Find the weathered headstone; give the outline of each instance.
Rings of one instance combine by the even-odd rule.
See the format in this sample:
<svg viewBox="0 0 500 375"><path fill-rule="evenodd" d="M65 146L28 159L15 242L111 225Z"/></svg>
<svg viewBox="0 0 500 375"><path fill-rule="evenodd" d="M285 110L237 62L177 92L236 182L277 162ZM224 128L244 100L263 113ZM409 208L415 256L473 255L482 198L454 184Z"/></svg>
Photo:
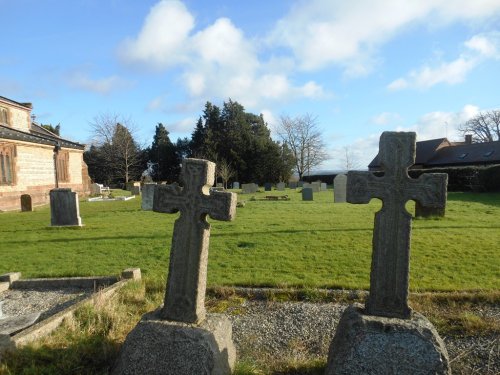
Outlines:
<svg viewBox="0 0 500 375"><path fill-rule="evenodd" d="M298 185L297 181L289 181L288 185L289 187L289 189L296 189Z"/></svg>
<svg viewBox="0 0 500 375"><path fill-rule="evenodd" d="M214 220L231 220L235 217L237 196L233 193L214 191L208 194L214 181L215 163L198 159L184 159L182 168L184 187L169 185L158 185L155 192L153 207L154 212L171 213L180 212L180 217L175 221L170 256L170 261L164 305L160 310L145 315L127 338L113 373L118 374L230 374L234 365L235 351L231 338L232 332L231 324L227 317L216 314L206 315L204 303L205 297L210 226L206 219L207 214Z"/></svg>
<svg viewBox="0 0 500 375"><path fill-rule="evenodd" d="M154 194L155 188L157 185L153 183L147 183L142 186L142 190L141 199L142 197L141 206L142 210L152 210L153 208L153 204Z"/></svg>
<svg viewBox="0 0 500 375"><path fill-rule="evenodd" d="M345 203L346 201L346 194L347 176L344 174L338 174L334 179L334 202L337 203Z"/></svg>
<svg viewBox="0 0 500 375"><path fill-rule="evenodd" d="M286 187L286 184L284 182L280 182L276 185L276 189L279 191L284 191Z"/></svg>
<svg viewBox="0 0 500 375"><path fill-rule="evenodd" d="M271 191L272 189L272 183L265 183L264 186L265 191Z"/></svg>
<svg viewBox="0 0 500 375"><path fill-rule="evenodd" d="M21 211L24 212L29 212L33 211L32 203L32 199L31 195L27 194L23 194L20 198L21 202Z"/></svg>
<svg viewBox="0 0 500 375"><path fill-rule="evenodd" d="M141 194L141 186L139 185L132 185L130 189L132 195L136 195L136 196Z"/></svg>
<svg viewBox="0 0 500 375"><path fill-rule="evenodd" d="M313 201L313 189L309 187L306 187L302 189L302 200L305 201Z"/></svg>
<svg viewBox="0 0 500 375"><path fill-rule="evenodd" d="M82 226L81 218L79 212L79 206L78 195L76 192L72 192L70 188L59 188L50 190L50 192L51 226Z"/></svg>
<svg viewBox="0 0 500 375"><path fill-rule="evenodd" d="M405 205L408 200L416 200L425 206L444 207L446 200L447 174L426 174L412 180L408 175L408 169L415 161L415 133L384 132L381 137L379 155L385 176L378 177L369 172L349 172L347 180L347 201L351 203L367 203L373 198L380 198L383 203L382 209L376 214L373 238L373 249L370 282L370 293L364 310L359 306L352 306L346 309L339 322L336 333L331 343L326 374L365 374L368 368L372 374L396 373L401 374L449 374L450 370L447 352L443 342L429 321L420 314L412 312L408 304L408 282L411 224L411 215L405 210Z"/></svg>
<svg viewBox="0 0 500 375"><path fill-rule="evenodd" d="M297 187L301 188L301 186L302 188L305 182L303 181L298 181L297 183Z"/></svg>
<svg viewBox="0 0 500 375"><path fill-rule="evenodd" d="M327 191L327 183L323 183L322 181L321 186L321 191Z"/></svg>
<svg viewBox="0 0 500 375"><path fill-rule="evenodd" d="M238 182L233 182L232 187L234 189L240 189L240 183Z"/></svg>

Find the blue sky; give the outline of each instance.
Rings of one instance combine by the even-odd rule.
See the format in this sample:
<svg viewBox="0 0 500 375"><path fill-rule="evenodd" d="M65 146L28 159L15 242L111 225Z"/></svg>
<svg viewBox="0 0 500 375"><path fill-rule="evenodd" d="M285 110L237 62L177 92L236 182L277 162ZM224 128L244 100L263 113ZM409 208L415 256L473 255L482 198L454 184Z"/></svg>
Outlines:
<svg viewBox="0 0 500 375"><path fill-rule="evenodd" d="M449 140L461 140L456 126L479 112L500 107L500 0L369 0L239 1L165 0L161 1L109 0L0 0L4 40L0 63L0 95L21 102L32 102L38 123L61 124L61 136L84 143L90 142L90 122L99 114L115 114L127 119L136 127L138 140L145 145L150 144L157 123L162 122L170 132L172 140L190 135L206 101L219 105L229 98L239 102L250 112L262 113L272 131L282 115L298 116L307 113L315 115L331 157L321 169L341 169L346 148L361 167L365 167L377 152L379 135L386 130L415 130L419 140L448 136Z"/></svg>

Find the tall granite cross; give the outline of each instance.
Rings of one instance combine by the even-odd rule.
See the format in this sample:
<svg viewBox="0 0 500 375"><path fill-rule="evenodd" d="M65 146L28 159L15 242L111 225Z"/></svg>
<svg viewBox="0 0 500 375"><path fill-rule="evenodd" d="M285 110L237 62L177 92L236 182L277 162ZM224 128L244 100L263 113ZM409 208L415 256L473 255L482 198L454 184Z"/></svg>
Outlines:
<svg viewBox="0 0 500 375"><path fill-rule="evenodd" d="M367 203L373 198L380 198L383 203L382 209L376 213L373 236L373 248L370 281L370 292L366 305L366 312L371 315L409 319L411 312L408 302L409 264L411 229L411 215L405 210L405 205L408 200L414 200L427 207L444 207L446 203L447 179L447 174L423 174L417 179L413 179L408 176L408 169L415 161L415 144L416 134L412 132L405 133L399 132L384 132L380 137L379 154L380 164L384 172L384 176L378 177L369 172L349 172L347 184L347 201L351 203Z"/></svg>
<svg viewBox="0 0 500 375"><path fill-rule="evenodd" d="M237 196L233 193L216 191L209 192L209 188L214 184L215 164L206 160L196 159L184 159L182 165L184 188L174 185L157 185L154 196L153 211L167 213L174 213L180 210L180 216L175 222L170 257L170 261L164 305L160 315L165 319L189 323L199 323L205 319L205 297L210 226L206 219L207 213L212 219L229 221L235 218Z"/></svg>

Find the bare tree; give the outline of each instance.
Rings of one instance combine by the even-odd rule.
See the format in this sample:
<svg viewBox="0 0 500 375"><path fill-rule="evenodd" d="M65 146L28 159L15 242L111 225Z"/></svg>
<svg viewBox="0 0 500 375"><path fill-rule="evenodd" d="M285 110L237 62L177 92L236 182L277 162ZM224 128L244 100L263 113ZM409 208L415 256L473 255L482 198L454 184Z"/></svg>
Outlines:
<svg viewBox="0 0 500 375"><path fill-rule="evenodd" d="M235 172L230 163L229 163L224 159L221 160L221 161L217 163L217 175L222 178L225 190L226 188L227 190L227 183L229 179L235 175Z"/></svg>
<svg viewBox="0 0 500 375"><path fill-rule="evenodd" d="M347 146L342 147L342 155L340 159L342 164L342 168L346 171L352 170L360 168L360 164L357 157L353 151Z"/></svg>
<svg viewBox="0 0 500 375"><path fill-rule="evenodd" d="M293 118L285 115L280 117L280 123L277 130L280 137L290 150L295 160L295 169L301 180L305 173L310 173L311 169L320 165L324 161L329 158L326 152L326 147L323 141L322 136L317 125L317 118L307 113L307 114Z"/></svg>
<svg viewBox="0 0 500 375"><path fill-rule="evenodd" d="M472 135L472 141L475 143L491 142L492 141L500 140L500 110L490 110L492 111L481 112L477 115L459 126L458 129L462 134L464 136L470 134Z"/></svg>
<svg viewBox="0 0 500 375"><path fill-rule="evenodd" d="M130 119L124 119L115 114L100 114L94 118L90 124L93 137L92 142L100 151L107 168L115 173L116 177L123 179L127 183L132 176L136 173L142 162L140 148L135 141L133 136L135 130L131 123Z"/></svg>

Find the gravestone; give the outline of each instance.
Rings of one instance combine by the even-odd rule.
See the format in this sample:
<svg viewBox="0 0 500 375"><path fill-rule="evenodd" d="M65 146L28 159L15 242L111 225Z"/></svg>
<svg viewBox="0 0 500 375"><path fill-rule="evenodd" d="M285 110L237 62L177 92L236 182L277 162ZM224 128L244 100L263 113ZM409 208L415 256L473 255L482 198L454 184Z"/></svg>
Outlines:
<svg viewBox="0 0 500 375"><path fill-rule="evenodd" d="M33 211L32 202L32 197L28 194L24 194L20 196L21 206L21 211L24 212L29 212Z"/></svg>
<svg viewBox="0 0 500 375"><path fill-rule="evenodd" d="M170 256L170 261L164 305L161 309L145 315L127 337L112 374L230 374L234 366L235 358L235 351L232 339L232 327L228 318L218 314L206 314L204 305L205 297L210 226L206 220L207 214L214 220L234 220L237 197L236 193L213 191L208 194L214 181L215 163L198 159L184 159L182 168L184 187L169 185L158 185L154 196L153 211L164 213L174 213L180 211L180 217L175 221Z"/></svg>
<svg viewBox="0 0 500 375"><path fill-rule="evenodd" d="M153 205L154 193L156 185L155 183L145 183L142 188L142 192L141 197L142 198L141 205L142 210L149 210L149 211L153 209Z"/></svg>
<svg viewBox="0 0 500 375"><path fill-rule="evenodd" d="M272 183L265 183L264 186L265 191L271 191L272 189Z"/></svg>
<svg viewBox="0 0 500 375"><path fill-rule="evenodd" d="M305 201L313 201L313 189L309 187L306 187L302 189L302 200Z"/></svg>
<svg viewBox="0 0 500 375"><path fill-rule="evenodd" d="M379 155L385 176L378 177L369 172L349 172L347 180L347 201L351 203L367 203L373 198L380 198L383 203L382 209L376 213L373 237L373 248L370 281L370 292L364 310L360 304L352 306L345 310L340 320L330 348L326 374L365 374L368 368L372 374L450 374L448 355L444 344L432 325L423 315L412 312L408 304L408 282L411 227L411 215L405 210L405 205L408 200L417 200L424 206L443 207L446 202L447 174L425 174L416 179L411 179L408 175L408 169L415 161L415 133L384 132L380 138Z"/></svg>
<svg viewBox="0 0 500 375"><path fill-rule="evenodd" d="M304 183L304 181L298 181L297 183L297 187L299 187L299 188L303 187Z"/></svg>
<svg viewBox="0 0 500 375"><path fill-rule="evenodd" d="M135 196L140 195L141 193L141 186L139 185L132 185L130 188L131 194Z"/></svg>
<svg viewBox="0 0 500 375"><path fill-rule="evenodd" d="M338 174L334 179L334 202L337 203L345 203L346 201L346 194L347 176L344 174Z"/></svg>
<svg viewBox="0 0 500 375"><path fill-rule="evenodd" d="M240 189L240 183L238 182L233 182L232 187L234 189Z"/></svg>
<svg viewBox="0 0 500 375"><path fill-rule="evenodd" d="M242 184L242 193L245 194L251 194L256 193L258 189L258 185L254 183L250 183L248 184Z"/></svg>
<svg viewBox="0 0 500 375"><path fill-rule="evenodd" d="M321 183L321 191L327 191L327 183Z"/></svg>
<svg viewBox="0 0 500 375"><path fill-rule="evenodd" d="M313 192L320 192L321 190L321 182L319 182L315 181L317 182L312 182L309 187L311 187L313 190Z"/></svg>
<svg viewBox="0 0 500 375"><path fill-rule="evenodd" d="M289 184L289 189L296 189L298 185L299 184L295 181L289 181L288 186Z"/></svg>
<svg viewBox="0 0 500 375"><path fill-rule="evenodd" d="M280 182L276 185L276 189L279 191L284 191L286 187L286 184L284 182Z"/></svg>
<svg viewBox="0 0 500 375"><path fill-rule="evenodd" d="M79 206L78 195L76 192L72 192L70 188L58 188L50 190L51 226L82 226L81 218L79 212Z"/></svg>

